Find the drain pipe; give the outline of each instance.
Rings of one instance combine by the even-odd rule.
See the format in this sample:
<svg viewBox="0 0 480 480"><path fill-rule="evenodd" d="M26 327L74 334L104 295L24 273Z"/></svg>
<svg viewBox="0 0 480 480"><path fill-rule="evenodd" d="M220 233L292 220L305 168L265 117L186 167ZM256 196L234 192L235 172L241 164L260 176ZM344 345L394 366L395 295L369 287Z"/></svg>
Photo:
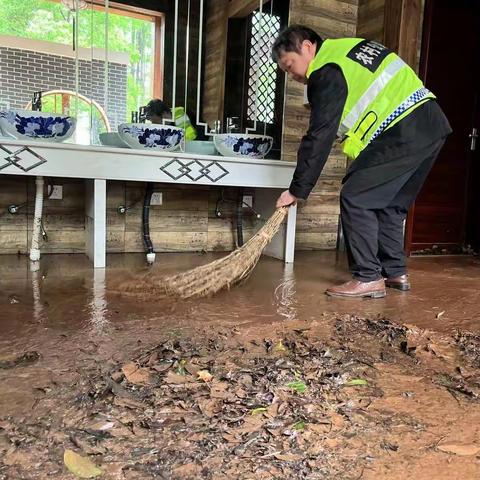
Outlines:
<svg viewBox="0 0 480 480"><path fill-rule="evenodd" d="M154 183L148 181L147 185L144 200L142 217L143 233L143 239L146 250L146 259L148 264L153 264L155 260L155 254L153 244L150 237L149 220L150 205L154 187Z"/></svg>
<svg viewBox="0 0 480 480"><path fill-rule="evenodd" d="M244 243L243 236L243 195L244 191L241 187L238 192L237 209L236 223L237 233L237 241L238 247L242 247Z"/></svg>
<svg viewBox="0 0 480 480"><path fill-rule="evenodd" d="M38 176L36 179L36 190L35 205L33 225L33 230L31 243L30 256L30 260L33 262L38 262L40 259L40 251L39 247L40 237L42 230L42 217L43 201L44 181L43 177Z"/></svg>

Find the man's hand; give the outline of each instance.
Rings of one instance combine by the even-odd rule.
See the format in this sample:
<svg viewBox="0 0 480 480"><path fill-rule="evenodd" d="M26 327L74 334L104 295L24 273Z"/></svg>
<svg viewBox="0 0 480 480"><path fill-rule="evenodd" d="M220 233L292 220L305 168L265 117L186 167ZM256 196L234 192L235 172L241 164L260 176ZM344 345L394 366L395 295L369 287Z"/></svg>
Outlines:
<svg viewBox="0 0 480 480"><path fill-rule="evenodd" d="M276 208L278 208L296 204L298 200L297 197L293 196L289 191L290 190L285 190L280 196L277 200L276 204Z"/></svg>

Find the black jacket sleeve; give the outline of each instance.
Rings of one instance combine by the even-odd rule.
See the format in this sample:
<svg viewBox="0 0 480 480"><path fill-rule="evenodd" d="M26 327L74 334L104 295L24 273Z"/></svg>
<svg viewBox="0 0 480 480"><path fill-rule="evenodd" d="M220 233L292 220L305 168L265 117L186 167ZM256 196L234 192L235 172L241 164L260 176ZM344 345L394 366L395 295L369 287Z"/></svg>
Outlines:
<svg viewBox="0 0 480 480"><path fill-rule="evenodd" d="M339 67L331 63L318 70L313 72L308 81L307 90L308 99L311 106L311 113L309 127L307 133L302 139L297 156L297 164L289 190L291 194L298 198L306 199L315 185L325 165L334 142L347 96L347 83Z"/></svg>

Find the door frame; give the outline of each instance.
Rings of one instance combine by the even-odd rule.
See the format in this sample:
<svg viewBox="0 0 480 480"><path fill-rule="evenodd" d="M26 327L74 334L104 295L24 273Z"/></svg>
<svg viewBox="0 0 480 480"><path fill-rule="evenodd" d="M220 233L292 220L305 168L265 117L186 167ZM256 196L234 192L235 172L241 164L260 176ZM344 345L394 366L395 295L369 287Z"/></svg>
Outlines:
<svg viewBox="0 0 480 480"><path fill-rule="evenodd" d="M406 17L402 16L401 23L412 21L418 28L418 38L420 39L418 63L415 65L419 68L414 68L414 64L410 62L414 59L403 58L418 72L419 79L425 82L428 71L428 62L432 29L434 6L434 0L399 0L411 4L411 5L421 3L423 8L410 11L410 17ZM466 244L469 240L470 231L469 222L471 217L470 206L472 194L472 164L474 151L469 153L471 155L467 169L465 196L466 209L463 216L462 223L462 229L463 243ZM414 219L415 213L415 202L408 211L405 227L404 246L407 256L411 254L413 247ZM402 57L401 48L409 48L404 45L406 38L401 35L402 28L400 28L399 53ZM438 243L439 248L451 246L451 244L444 244ZM386 4L391 1L396 0L386 0ZM404 28L408 29L408 25Z"/></svg>
<svg viewBox="0 0 480 480"><path fill-rule="evenodd" d="M385 0L384 29L384 37L383 42L385 46L394 51L419 74L420 78L424 79L426 71L421 62L425 57L425 48L428 48L428 43L431 25L428 20L431 20L430 4L429 0ZM405 249L408 256L411 251L413 231L413 218L415 205L413 205L408 214L405 229Z"/></svg>

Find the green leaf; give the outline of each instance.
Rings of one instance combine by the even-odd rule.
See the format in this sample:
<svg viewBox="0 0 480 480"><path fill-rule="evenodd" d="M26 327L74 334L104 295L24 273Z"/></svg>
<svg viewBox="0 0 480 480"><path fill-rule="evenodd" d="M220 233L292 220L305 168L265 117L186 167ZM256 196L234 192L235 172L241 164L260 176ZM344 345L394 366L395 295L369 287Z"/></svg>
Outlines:
<svg viewBox="0 0 480 480"><path fill-rule="evenodd" d="M292 382L291 381L288 385L287 383L287 387L293 390L298 393L303 393L307 390L307 386L306 385L303 381L299 380L296 381Z"/></svg>
<svg viewBox="0 0 480 480"><path fill-rule="evenodd" d="M275 346L273 350L275 352L287 352L288 350L283 343L281 339Z"/></svg>
<svg viewBox="0 0 480 480"><path fill-rule="evenodd" d="M304 421L300 421L296 423L295 423L292 428L295 430L299 431L303 431L305 429L306 423Z"/></svg>
<svg viewBox="0 0 480 480"><path fill-rule="evenodd" d="M345 383L346 386L363 386L368 385L368 382L366 380L362 379L353 379Z"/></svg>
<svg viewBox="0 0 480 480"><path fill-rule="evenodd" d="M266 412L267 410L267 408L265 407L259 407L251 410L251 415L255 415Z"/></svg>
<svg viewBox="0 0 480 480"><path fill-rule="evenodd" d="M80 478L94 478L98 477L103 474L103 471L99 468L92 462L86 457L83 457L71 450L66 449L64 453L64 462L69 471L75 475Z"/></svg>

